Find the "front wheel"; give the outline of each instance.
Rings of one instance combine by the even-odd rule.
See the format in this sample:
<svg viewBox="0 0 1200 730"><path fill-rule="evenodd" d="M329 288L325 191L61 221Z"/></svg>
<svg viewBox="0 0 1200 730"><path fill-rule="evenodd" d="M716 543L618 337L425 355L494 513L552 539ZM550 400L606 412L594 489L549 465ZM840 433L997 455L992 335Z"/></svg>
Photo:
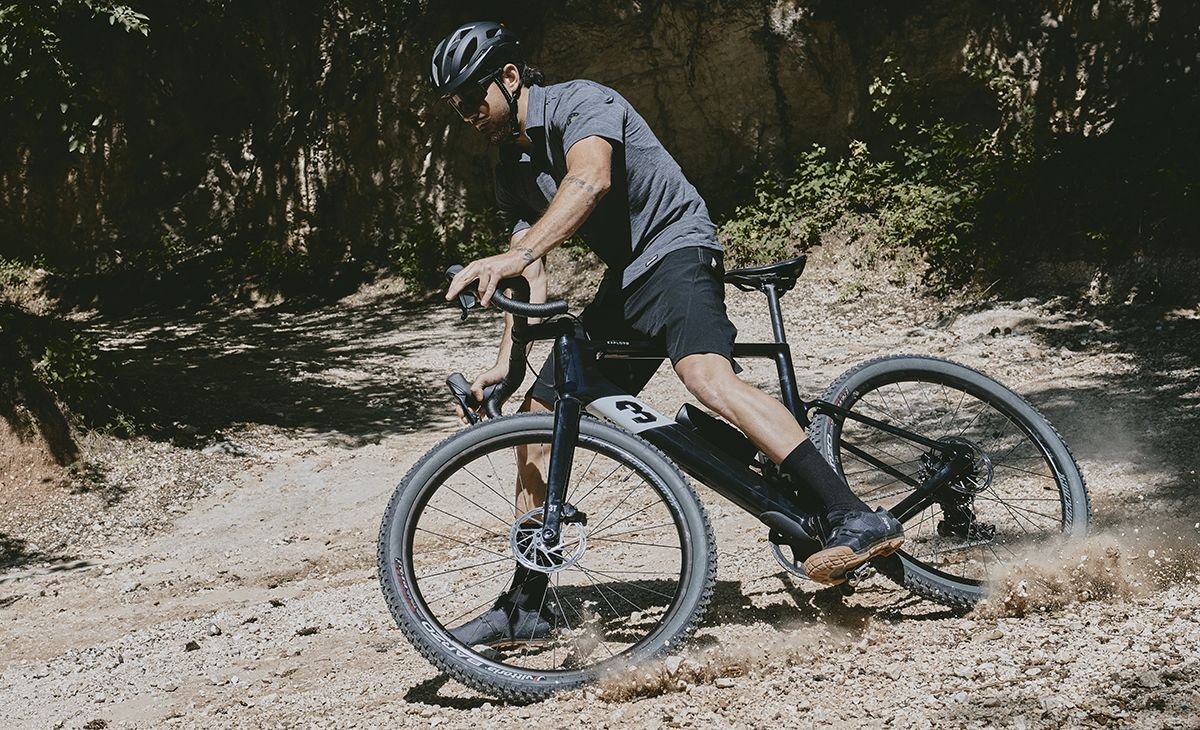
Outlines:
<svg viewBox="0 0 1200 730"><path fill-rule="evenodd" d="M674 648L692 632L707 604L714 584L716 555L712 531L695 492L673 464L644 440L590 418L582 418L564 510L575 515L564 522L561 542L547 550L538 541L541 506L515 505L515 492L526 493L552 443L553 415L525 414L496 419L467 429L438 444L410 470L394 493L381 526L378 553L380 581L389 609L404 634L427 659L463 683L506 699L528 701L577 686ZM519 581L513 575L528 576L541 573L539 594L526 604L542 618L525 622L534 630L483 645L467 645L452 633L478 615L494 610L498 598Z"/></svg>
<svg viewBox="0 0 1200 730"><path fill-rule="evenodd" d="M817 448L860 498L873 507L888 507L904 522L907 540L904 551L877 563L889 577L930 599L950 606L969 607L985 597L987 578L1057 538L1086 535L1090 511L1084 478L1067 445L1046 419L1018 395L983 374L953 362L923 356L892 356L866 362L849 370L832 383L821 399L841 408L946 443L969 449L973 462L968 471L917 505L904 505L904 500L940 467L939 451L848 417L820 413L814 420L809 434Z"/></svg>

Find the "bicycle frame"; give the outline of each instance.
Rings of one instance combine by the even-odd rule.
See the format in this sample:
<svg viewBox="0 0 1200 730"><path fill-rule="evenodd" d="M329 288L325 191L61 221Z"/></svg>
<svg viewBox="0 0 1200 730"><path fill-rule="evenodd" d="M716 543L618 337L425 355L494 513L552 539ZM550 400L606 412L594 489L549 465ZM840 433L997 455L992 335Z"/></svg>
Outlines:
<svg viewBox="0 0 1200 730"><path fill-rule="evenodd" d="M681 468L766 524L786 543L820 548L821 518L805 507L793 490L780 489L751 468L745 454L757 454L757 449L737 430L695 408L685 407L672 419L606 380L594 366L596 359L665 359L665 349L650 342L611 340L596 342L578 340L573 322L561 319L528 326L519 316L514 321L511 372L524 372L525 344L534 340L553 339L556 399L554 428L543 517L543 539L551 545L557 541L562 521L587 520L563 501L571 470L579 420L584 410L638 435L666 453ZM971 467L971 453L960 445L936 441L821 400L806 402L799 397L790 350L784 334L778 294L767 284L766 289L775 342L735 344L734 357L772 359L776 365L784 405L805 428L816 414L857 421L919 444L938 456L939 468L921 483L849 443L842 446L915 489L891 511L901 521L925 508L945 485Z"/></svg>

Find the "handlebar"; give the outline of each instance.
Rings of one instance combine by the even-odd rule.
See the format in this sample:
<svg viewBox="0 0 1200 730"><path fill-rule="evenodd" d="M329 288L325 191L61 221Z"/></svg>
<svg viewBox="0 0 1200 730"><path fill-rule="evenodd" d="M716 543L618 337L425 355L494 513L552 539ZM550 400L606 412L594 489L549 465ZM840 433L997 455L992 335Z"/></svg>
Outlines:
<svg viewBox="0 0 1200 730"><path fill-rule="evenodd" d="M531 303L527 301L529 294L529 283L524 277L501 279L491 299L500 310L523 318L546 318L568 313L569 309L568 303L560 299L543 303ZM476 294L466 289L457 296L464 318L469 310L480 307ZM447 279L451 279L463 269L463 265L455 265L446 270ZM506 289L513 289L513 297L507 296L502 292Z"/></svg>
<svg viewBox="0 0 1200 730"><path fill-rule="evenodd" d="M511 350L508 373L504 380L485 389L483 407L489 418L495 418L501 415L500 404L509 398L522 384L525 376L526 348L523 334L530 318L547 318L568 313L569 309L567 302L558 300L542 303L527 302L530 291L528 281L523 277L501 279L491 300L500 310L513 315L513 346ZM470 394L470 385L460 373L454 373L446 380L453 396L462 408L471 424L478 422L478 417L473 411L480 406ZM482 307L469 285L457 297L463 320L467 317L469 310ZM464 268L460 265L453 265L446 272L447 279L451 279ZM506 289L513 291L511 298L502 292Z"/></svg>

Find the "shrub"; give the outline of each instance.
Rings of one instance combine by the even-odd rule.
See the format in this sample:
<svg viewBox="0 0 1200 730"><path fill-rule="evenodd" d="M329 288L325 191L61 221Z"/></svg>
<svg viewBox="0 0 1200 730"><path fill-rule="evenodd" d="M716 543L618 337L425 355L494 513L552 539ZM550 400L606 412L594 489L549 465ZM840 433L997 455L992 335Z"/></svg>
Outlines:
<svg viewBox="0 0 1200 730"><path fill-rule="evenodd" d="M919 250L928 262L928 283L935 288L953 287L967 280L980 262L992 262L994 245L976 226L981 206L1001 174L1010 174L1018 162L1021 149L1010 140L998 141L998 130L983 125L948 121L940 116L927 121L929 110L917 102L919 87L892 65L884 78L876 78L870 87L874 111L882 123L873 148L860 140L851 141L842 155L833 155L820 145L801 154L789 176L765 175L756 184L752 201L738 208L719 228L732 265L758 264L795 255L819 243L822 236L847 215L859 221L850 231L873 231L877 245L885 251L905 246Z"/></svg>

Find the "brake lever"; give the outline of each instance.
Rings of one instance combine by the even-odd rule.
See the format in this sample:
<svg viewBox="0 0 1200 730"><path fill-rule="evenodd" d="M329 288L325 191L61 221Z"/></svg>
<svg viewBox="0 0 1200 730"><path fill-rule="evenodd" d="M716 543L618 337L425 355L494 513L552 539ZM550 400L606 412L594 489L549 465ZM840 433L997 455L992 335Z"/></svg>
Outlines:
<svg viewBox="0 0 1200 730"><path fill-rule="evenodd" d="M465 320L468 316L469 309L481 308L477 296L468 288L460 292L457 296L457 301L462 311L461 316L461 320ZM452 280L464 267L457 264L448 268L446 272L446 276L448 280Z"/></svg>
<svg viewBox="0 0 1200 730"><path fill-rule="evenodd" d="M462 374L457 372L451 374L446 381L453 397L462 410L470 425L478 424L481 418L477 411L484 405L476 400L471 391L471 385ZM484 400L489 399L499 386L499 384L493 384L484 388Z"/></svg>
<svg viewBox="0 0 1200 730"><path fill-rule="evenodd" d="M467 319L469 310L480 307L477 297L471 292L465 290L457 296L457 300L461 309L461 320Z"/></svg>

